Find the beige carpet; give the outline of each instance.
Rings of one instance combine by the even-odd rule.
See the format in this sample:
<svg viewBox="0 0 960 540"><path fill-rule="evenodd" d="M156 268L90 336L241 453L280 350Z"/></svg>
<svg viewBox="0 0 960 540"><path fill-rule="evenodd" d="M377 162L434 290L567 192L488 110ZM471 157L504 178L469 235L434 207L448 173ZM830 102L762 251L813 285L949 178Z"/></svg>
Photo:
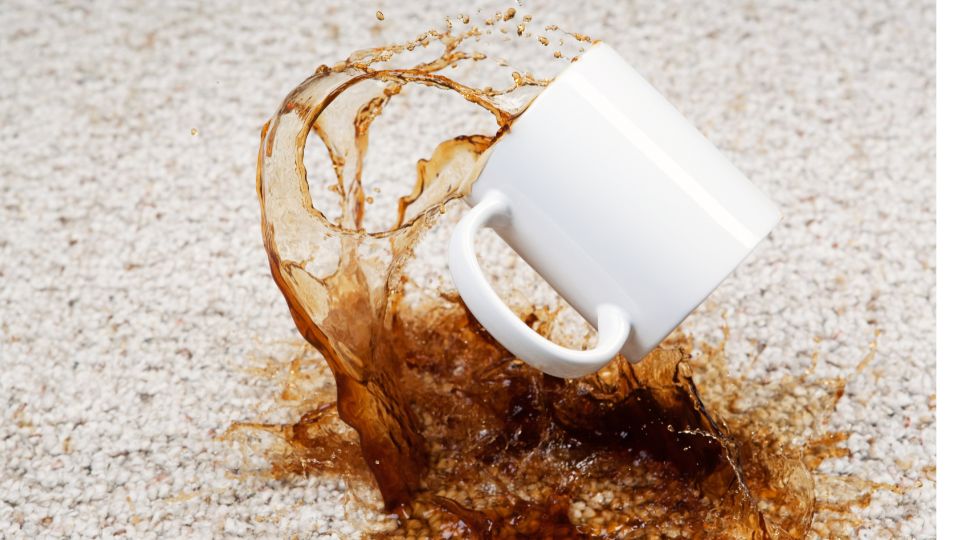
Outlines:
<svg viewBox="0 0 960 540"><path fill-rule="evenodd" d="M283 482L236 475L241 453L215 439L232 421L268 415L278 388L246 369L264 356L289 354L282 341L296 337L283 300L270 279L260 241L254 174L260 128L285 94L319 65L371 44L405 39L460 12L474 13L478 6L427 3L287 2L76 2L5 1L0 6L0 537L351 536L366 517L345 513L342 483L314 478ZM760 342L766 344L752 375L760 379L805 369L819 351L818 375L851 375L879 329L878 354L863 374L854 378L828 427L851 430L852 460L829 460L824 468L910 487L901 495L881 491L863 511L862 536L935 536L934 177L934 7L931 1L731 1L694 4L620 1L554 3L549 9L524 1L542 24L555 23L605 39L633 63L784 210L785 219L767 244L692 316L685 328L703 337L718 336L726 311L734 366L745 366Z"/></svg>

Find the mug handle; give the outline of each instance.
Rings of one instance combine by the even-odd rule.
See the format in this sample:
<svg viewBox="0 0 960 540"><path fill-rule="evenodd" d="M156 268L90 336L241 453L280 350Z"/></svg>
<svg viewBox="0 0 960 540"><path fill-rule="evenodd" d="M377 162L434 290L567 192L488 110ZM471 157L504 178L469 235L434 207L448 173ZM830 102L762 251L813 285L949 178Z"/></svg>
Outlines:
<svg viewBox="0 0 960 540"><path fill-rule="evenodd" d="M630 333L630 322L625 312L614 304L605 303L598 306L598 338L596 347L588 350L574 350L556 344L542 336L523 323L499 297L483 275L477 259L474 245L477 232L495 219L510 219L510 210L507 197L499 191L491 190L485 194L482 200L467 213L455 227L449 247L449 267L454 281L465 304L485 329L507 349L534 367L554 376L566 378L575 378L598 371L619 353Z"/></svg>

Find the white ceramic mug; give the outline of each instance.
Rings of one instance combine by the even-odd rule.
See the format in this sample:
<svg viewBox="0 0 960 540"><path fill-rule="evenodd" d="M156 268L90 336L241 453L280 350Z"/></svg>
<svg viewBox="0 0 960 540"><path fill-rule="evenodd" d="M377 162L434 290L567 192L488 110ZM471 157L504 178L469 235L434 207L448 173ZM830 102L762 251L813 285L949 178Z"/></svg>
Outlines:
<svg viewBox="0 0 960 540"><path fill-rule="evenodd" d="M759 190L608 45L595 44L561 74L536 99L492 150L466 201L473 207L456 226L449 249L449 267L462 299L481 324L510 352L542 371L559 377L578 377L597 371L621 352L634 363L651 351L736 268L781 218L777 208ZM577 351L556 344L531 330L504 304L481 273L474 247L477 230L489 225L599 332L595 348Z"/></svg>

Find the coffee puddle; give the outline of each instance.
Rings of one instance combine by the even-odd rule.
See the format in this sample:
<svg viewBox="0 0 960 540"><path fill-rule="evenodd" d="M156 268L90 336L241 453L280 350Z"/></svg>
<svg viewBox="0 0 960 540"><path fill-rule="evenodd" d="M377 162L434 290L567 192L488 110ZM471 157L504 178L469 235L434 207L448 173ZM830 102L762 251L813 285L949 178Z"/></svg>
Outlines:
<svg viewBox="0 0 960 540"><path fill-rule="evenodd" d="M300 357L289 364L282 398L302 413L291 424L235 424L229 433L267 432L277 436L271 455L274 475L333 474L378 487L384 510L396 516L396 528L385 536L616 538L641 536L782 538L838 534L858 525L853 510L869 503L872 490L899 488L855 480L828 479L816 472L823 459L847 457L843 433L823 433L821 427L843 393L844 379L787 378L766 386L727 373L722 345L712 347L677 333L637 365L619 359L594 376L568 381L544 375L512 357L477 324L454 295L411 298L405 268L423 234L441 219L447 204L467 193L485 153L510 126L539 89L549 82L518 71L476 49L486 36L528 37L558 61L574 61L591 38L548 26L535 35L531 18L511 9L471 26L466 16L404 44L361 51L333 67L324 66L287 96L277 115L264 126L257 173L264 241L273 277L286 299L297 328L324 359ZM362 177L371 126L398 95L420 86L451 92L490 114L497 125L492 133L457 136L438 143L430 158L419 161L412 192L396 199L395 215L386 221L366 215L372 200ZM470 64L507 72L511 82L499 89L458 82L456 68ZM324 142L333 171L309 171L329 182L308 181L303 152L311 132ZM528 307L525 322L547 335L556 321L556 313ZM336 210L314 207L322 189L334 195ZM413 64L395 66L406 54L423 57ZM331 376L336 384L335 400L325 385Z"/></svg>

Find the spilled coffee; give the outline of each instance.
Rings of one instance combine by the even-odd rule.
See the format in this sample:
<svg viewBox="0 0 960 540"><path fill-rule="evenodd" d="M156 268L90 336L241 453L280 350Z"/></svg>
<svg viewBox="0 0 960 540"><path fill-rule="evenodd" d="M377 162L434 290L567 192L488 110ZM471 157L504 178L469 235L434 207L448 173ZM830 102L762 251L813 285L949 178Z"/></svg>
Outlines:
<svg viewBox="0 0 960 540"><path fill-rule="evenodd" d="M405 273L420 241L469 190L484 156L549 80L518 71L476 49L488 35L527 39L559 62L574 61L591 38L549 26L534 35L532 18L510 9L472 25L466 16L404 44L359 51L335 66L323 66L287 96L276 115L263 128L257 179L264 242L272 274L302 335L322 356L337 386L335 403L295 381L304 372L316 373L318 359L299 358L289 368L298 391L287 398L307 405L299 420L288 425L236 424L233 433L250 428L279 435L273 455L275 474L335 473L377 486L385 511L396 515L396 529L379 533L388 536L510 538L746 537L779 538L842 534L857 523L852 508L869 503L870 483L838 483L815 472L822 459L845 456L843 433L810 434L843 394L843 380L784 379L774 400L758 403L759 385L726 375L722 350L676 334L636 365L619 358L595 375L569 381L542 374L510 355L478 325L453 293L431 290ZM466 133L437 142L430 156L418 161L410 192L397 197L392 216L374 215L369 208L391 198L368 188L364 172L372 126L396 100L420 87L451 93L489 115L495 127L488 133ZM458 77L469 65L509 73L510 83L501 88L467 83ZM517 306L527 324L547 336L554 330L558 313L541 307ZM331 171L308 171L303 161L308 138L315 136L323 143ZM356 434L335 428L342 419Z"/></svg>

